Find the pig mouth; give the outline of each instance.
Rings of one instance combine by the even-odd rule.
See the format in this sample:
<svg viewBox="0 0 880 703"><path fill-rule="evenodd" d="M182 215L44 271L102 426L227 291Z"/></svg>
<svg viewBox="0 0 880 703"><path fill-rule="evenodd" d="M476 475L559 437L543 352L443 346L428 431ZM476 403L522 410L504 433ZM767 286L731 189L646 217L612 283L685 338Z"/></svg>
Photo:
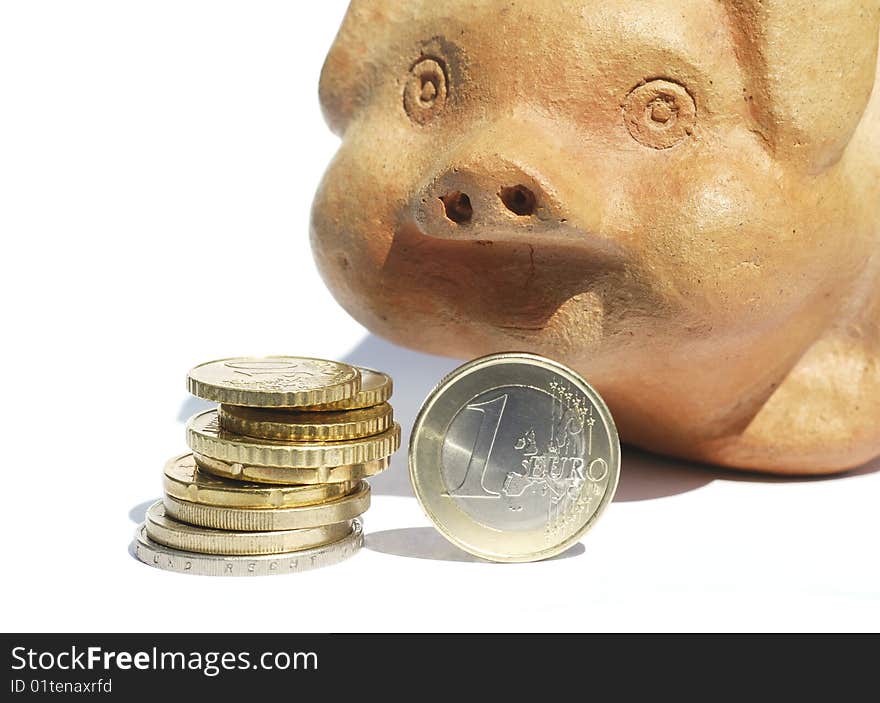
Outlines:
<svg viewBox="0 0 880 703"><path fill-rule="evenodd" d="M459 320L476 320L504 331L527 335L542 333L555 315L570 301L589 295L594 300L602 300L605 294L619 286L626 269L623 253L600 238L570 237L511 236L485 237L471 240L435 237L425 233L413 222L403 222L397 227L381 272L382 288L394 296L408 296L410 305L422 307L424 313Z"/></svg>

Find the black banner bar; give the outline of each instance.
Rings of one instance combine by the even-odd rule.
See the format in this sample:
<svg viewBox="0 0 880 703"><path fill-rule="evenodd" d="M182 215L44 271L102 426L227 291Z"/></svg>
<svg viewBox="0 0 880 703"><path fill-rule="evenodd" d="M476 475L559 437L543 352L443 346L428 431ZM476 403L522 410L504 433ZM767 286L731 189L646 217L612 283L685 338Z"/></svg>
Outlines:
<svg viewBox="0 0 880 703"><path fill-rule="evenodd" d="M278 694L286 697L321 696L321 700L337 700L343 696L371 696L396 693L415 700L443 692L468 701L477 689L521 700L526 690L545 691L540 698L596 695L607 686L625 700L640 692L651 695L696 692L711 700L718 694L765 698L774 690L787 699L800 687L815 695L823 690L837 700L849 700L848 693L875 691L877 637L752 636L572 635L511 635L109 634L2 635L8 681L1 684L3 701L90 696L140 701L146 695L164 696L175 702L186 696L219 696L218 700Z"/></svg>

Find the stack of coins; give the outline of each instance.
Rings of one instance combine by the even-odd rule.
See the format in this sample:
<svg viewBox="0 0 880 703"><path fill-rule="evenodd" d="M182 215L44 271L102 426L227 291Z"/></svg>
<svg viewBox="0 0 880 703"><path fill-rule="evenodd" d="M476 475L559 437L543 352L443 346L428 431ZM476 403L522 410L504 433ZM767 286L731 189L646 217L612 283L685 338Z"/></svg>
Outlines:
<svg viewBox="0 0 880 703"><path fill-rule="evenodd" d="M388 401L392 392L392 381L386 374L330 361L292 357L226 359L196 366L188 375L188 390L198 397L220 403L218 408L196 414L187 423L187 442L192 452L169 461L165 468L165 497L148 510L145 522L138 531L135 547L138 558L149 564L171 570L214 575L250 575L290 573L335 563L353 555L363 543L361 516L370 505L370 488L365 479L386 469L400 444L400 430Z"/></svg>

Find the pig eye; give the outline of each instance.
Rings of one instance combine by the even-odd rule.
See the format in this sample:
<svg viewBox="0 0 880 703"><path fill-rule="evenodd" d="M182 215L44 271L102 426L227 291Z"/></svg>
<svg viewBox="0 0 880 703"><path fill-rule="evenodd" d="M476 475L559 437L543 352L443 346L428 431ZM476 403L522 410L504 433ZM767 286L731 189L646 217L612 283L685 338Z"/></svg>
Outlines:
<svg viewBox="0 0 880 703"><path fill-rule="evenodd" d="M664 149L672 147L681 142L693 133L696 119L696 106L692 97L682 85L666 80L657 79L641 84L630 91L623 104L623 112L625 123L630 134L634 139L645 146L656 149Z"/></svg>
<svg viewBox="0 0 880 703"><path fill-rule="evenodd" d="M428 58L422 58L411 69L406 82L404 93L404 108L410 118L416 123L422 125L429 123L442 111L446 103L448 95L448 82L445 64L438 59Z"/></svg>

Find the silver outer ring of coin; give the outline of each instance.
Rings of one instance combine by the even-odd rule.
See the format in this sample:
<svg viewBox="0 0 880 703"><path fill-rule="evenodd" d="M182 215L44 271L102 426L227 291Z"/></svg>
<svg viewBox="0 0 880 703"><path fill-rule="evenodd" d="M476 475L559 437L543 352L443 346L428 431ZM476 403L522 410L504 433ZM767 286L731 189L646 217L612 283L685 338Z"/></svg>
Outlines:
<svg viewBox="0 0 880 703"><path fill-rule="evenodd" d="M597 521L612 500L618 484L620 465L620 447L618 435L611 413L601 396L576 372L560 363L535 354L513 352L490 355L473 360L454 370L438 383L423 403L412 429L409 451L409 473L414 492L424 511L441 534L452 543L473 555L495 562L529 562L547 559L562 553L580 540ZM451 400L451 395L473 398L492 388L473 381L474 373L492 367L512 364L552 371L589 398L606 430L609 437L608 482L599 504L582 526L565 539L541 548L535 546L535 538L525 533L495 529L477 522L443 494L444 485L441 454L447 430L464 405ZM527 385L527 374L511 373L497 386ZM448 392L454 384L463 384L453 395Z"/></svg>
<svg viewBox="0 0 880 703"><path fill-rule="evenodd" d="M339 563L351 557L360 550L364 543L363 528L360 520L353 520L351 534L341 540L316 548L283 554L260 556L223 556L200 554L173 549L154 542L146 535L145 525L141 525L136 532L133 546L138 560L150 566L163 570L195 575L236 577L267 576L301 572Z"/></svg>

